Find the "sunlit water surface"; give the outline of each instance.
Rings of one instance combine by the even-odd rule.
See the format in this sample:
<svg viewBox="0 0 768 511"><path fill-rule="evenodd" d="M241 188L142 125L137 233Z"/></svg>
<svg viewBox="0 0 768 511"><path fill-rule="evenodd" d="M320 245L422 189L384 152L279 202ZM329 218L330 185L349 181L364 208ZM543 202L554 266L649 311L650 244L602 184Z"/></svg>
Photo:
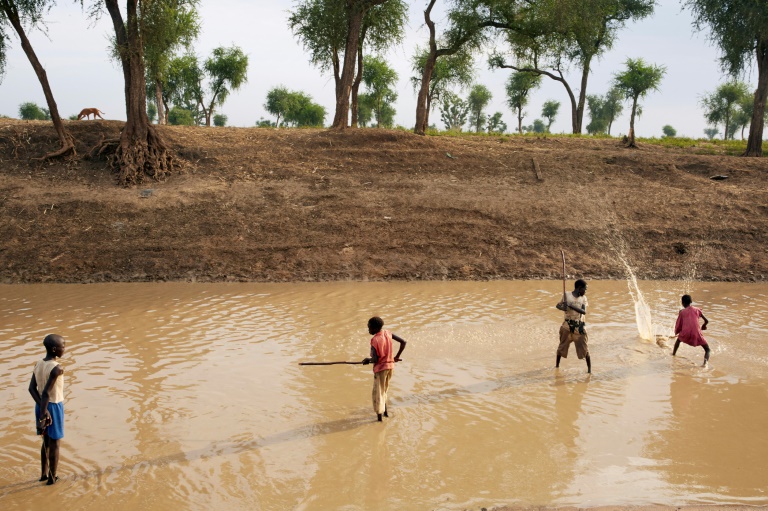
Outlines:
<svg viewBox="0 0 768 511"><path fill-rule="evenodd" d="M694 283L691 293L710 321L711 366L702 370L703 349L683 346L673 359L670 347L640 337L634 301L625 282L590 282L588 322L594 373L590 378L573 350L557 371L553 369L561 313L554 308L562 289L560 282L433 283L221 284L132 284L0 286L0 508L7 511L51 508L87 510L249 509L278 510L462 509L498 505L593 506L611 504L768 504L768 346L768 285ZM66 435L62 443L59 484L49 488L39 482L39 437L34 436L33 401L26 390L34 362L43 356L42 337L52 331L66 336ZM370 404L371 368L363 365L299 366L300 361L361 360L368 352L367 320L372 315L382 315L390 329L409 341L401 363L397 365L391 387L391 418L377 424ZM656 331L671 333L683 289L676 282L639 282Z"/></svg>

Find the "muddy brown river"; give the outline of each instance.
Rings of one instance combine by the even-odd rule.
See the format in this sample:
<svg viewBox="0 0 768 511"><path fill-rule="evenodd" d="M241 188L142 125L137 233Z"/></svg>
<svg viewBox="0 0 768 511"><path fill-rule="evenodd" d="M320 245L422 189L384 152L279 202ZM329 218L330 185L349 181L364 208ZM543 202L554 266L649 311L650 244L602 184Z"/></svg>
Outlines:
<svg viewBox="0 0 768 511"><path fill-rule="evenodd" d="M705 334L713 350L709 368L702 368L703 349L683 345L675 358L651 336L671 334L684 285L677 282L639 282L647 314L641 314L625 281L590 281L588 319L593 369L591 377L573 349L558 371L553 368L561 313L554 307L563 289L558 281L400 283L0 285L0 507L3 511L40 509L101 510L237 509L250 510L461 510L505 504L527 506L577 506L661 504L768 504L768 286L764 284L692 283L689 290L711 323ZM26 389L36 360L44 356L42 338L51 331L65 336L65 437L61 443L60 482L50 488L38 482L40 437L35 436L33 402ZM371 406L371 365L299 366L300 361L359 361L368 354L367 318L383 316L387 328L409 341L390 386L390 417L378 424Z"/></svg>

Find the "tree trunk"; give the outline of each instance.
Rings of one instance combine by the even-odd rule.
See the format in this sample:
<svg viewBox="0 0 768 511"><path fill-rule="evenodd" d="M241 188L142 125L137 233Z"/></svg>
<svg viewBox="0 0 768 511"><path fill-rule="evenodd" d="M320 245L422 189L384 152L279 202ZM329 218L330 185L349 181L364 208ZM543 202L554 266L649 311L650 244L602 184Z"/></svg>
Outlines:
<svg viewBox="0 0 768 511"><path fill-rule="evenodd" d="M42 159L47 159L62 156L72 152L74 155L75 149L72 137L65 131L47 78L47 74L38 59L21 25L19 15L15 5L2 2L1 6L7 17L16 31L20 39L22 47L35 72L42 87L54 127L61 142L62 146L58 151L45 155Z"/></svg>
<svg viewBox="0 0 768 511"><path fill-rule="evenodd" d="M143 52L139 31L137 5L139 0L127 0L127 26L124 22L116 0L105 0L106 7L112 19L125 80L126 123L122 131L111 163L118 170L118 182L123 185L140 184L146 175L158 180L163 178L179 168L179 166L153 126L149 124L146 109L146 88Z"/></svg>
<svg viewBox="0 0 768 511"><path fill-rule="evenodd" d="M355 66L364 16L369 8L384 3L388 0L347 0L348 10L348 27L344 58L339 81L337 87L335 114L332 128L339 129L344 129L348 126L350 110L350 98L351 90L354 79Z"/></svg>
<svg viewBox="0 0 768 511"><path fill-rule="evenodd" d="M522 110L522 106L519 106L517 110L518 110L518 130L520 135L524 134L523 133L522 124L522 117L523 119Z"/></svg>
<svg viewBox="0 0 768 511"><path fill-rule="evenodd" d="M758 41L757 50L758 85L754 95L754 99L753 114L751 122L746 150L744 156L762 157L762 145L766 100L768 96L768 38Z"/></svg>
<svg viewBox="0 0 768 511"><path fill-rule="evenodd" d="M356 128L358 127L358 99L359 87L362 80L363 66L363 46L366 32L366 28L363 28L361 34L357 54L357 70L351 93L351 127Z"/></svg>
<svg viewBox="0 0 768 511"><path fill-rule="evenodd" d="M579 98L577 107L575 111L575 117L573 120L573 134L581 134L583 121L583 116L586 98L587 85L590 67L591 57L590 55L585 61L582 71L581 86L579 94Z"/></svg>
<svg viewBox="0 0 768 511"><path fill-rule="evenodd" d="M632 107L630 121L630 128L626 145L628 147L636 147L635 139L635 135L634 124L636 114L637 106L637 102L638 98L634 96Z"/></svg>
<svg viewBox="0 0 768 511"><path fill-rule="evenodd" d="M430 53L426 61L422 74L422 80L417 99L416 118L416 123L414 129L414 133L420 135L425 135L427 127L429 103L428 96L430 82L435 66L437 58L436 53L430 49Z"/></svg>
<svg viewBox="0 0 768 511"><path fill-rule="evenodd" d="M159 78L155 78L155 101L157 109L158 123L162 125L166 123L166 119L164 110L162 92L162 83Z"/></svg>
<svg viewBox="0 0 768 511"><path fill-rule="evenodd" d="M351 89L354 78L354 72L360 33L364 14L364 10L356 3L350 7L348 23L348 31L343 64L337 94L335 112L332 128L339 129L343 129L348 128L350 104L350 97Z"/></svg>

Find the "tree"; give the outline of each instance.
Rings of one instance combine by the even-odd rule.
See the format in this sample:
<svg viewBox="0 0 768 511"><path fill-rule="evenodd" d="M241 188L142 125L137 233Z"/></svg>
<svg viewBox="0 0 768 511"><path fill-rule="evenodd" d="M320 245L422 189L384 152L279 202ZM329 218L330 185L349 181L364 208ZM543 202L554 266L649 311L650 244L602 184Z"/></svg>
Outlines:
<svg viewBox="0 0 768 511"><path fill-rule="evenodd" d="M262 116L255 124L256 126L262 128L271 128L276 127L276 124L272 121L265 119Z"/></svg>
<svg viewBox="0 0 768 511"><path fill-rule="evenodd" d="M224 103L230 92L239 89L247 80L248 58L239 47L234 46L230 48L219 47L214 49L211 56L204 62L204 70L209 79L210 100L206 108L202 95L198 99L199 105L205 115L206 125L210 126L214 108Z"/></svg>
<svg viewBox="0 0 768 511"><path fill-rule="evenodd" d="M607 131L608 123L606 113L606 103L604 98L598 95L587 95L587 109L589 113L590 121L586 128L588 134L593 135L604 133Z"/></svg>
<svg viewBox="0 0 768 511"><path fill-rule="evenodd" d="M435 61L429 81L426 86L426 104L420 104L417 97L417 119L423 130L413 129L418 134L424 135L429 124L429 117L434 105L440 102L444 94L455 86L462 88L468 87L472 82L474 75L472 64L473 59L472 54L464 48L450 55L445 55ZM424 70L430 55L429 50L418 50L413 58L413 70L416 75L410 79L417 94L422 90Z"/></svg>
<svg viewBox="0 0 768 511"><path fill-rule="evenodd" d="M709 140L712 140L719 132L716 127L705 128L704 131L705 135L707 136Z"/></svg>
<svg viewBox="0 0 768 511"><path fill-rule="evenodd" d="M148 119L150 122L154 122L157 116L158 112L158 110L154 102L148 100L147 105L147 111ZM158 119L158 124L160 123L160 119Z"/></svg>
<svg viewBox="0 0 768 511"><path fill-rule="evenodd" d="M478 48L483 40L482 23L470 17L465 16L463 11L458 8L454 9L449 12L450 25L439 45L435 25L431 18L431 12L437 0L430 0L423 16L430 33L427 51L419 57L418 69L421 73L421 80L417 99L415 133L424 136L428 123L428 117L432 100L436 98L430 94L431 90L430 85L438 68L438 59L444 57L457 56L457 61L470 66L472 51ZM446 70L441 70L443 77L449 77L450 73ZM457 8L461 2L456 2ZM445 82L453 81L450 79Z"/></svg>
<svg viewBox="0 0 768 511"><path fill-rule="evenodd" d="M228 120L228 116L223 114L216 114L213 116L213 120L214 126L218 127L222 127L226 126Z"/></svg>
<svg viewBox="0 0 768 511"><path fill-rule="evenodd" d="M546 131L550 132L551 127L558 113L560 105L560 102L552 100L547 100L543 105L541 114L547 121Z"/></svg>
<svg viewBox="0 0 768 511"><path fill-rule="evenodd" d="M489 134L494 133L503 133L507 130L507 126L502 119L502 112L496 112L491 116L489 115L486 123L487 127L487 131Z"/></svg>
<svg viewBox="0 0 768 511"><path fill-rule="evenodd" d="M358 124L361 127L367 127L373 118L374 104L373 98L367 94L360 94L358 97L358 110L357 108Z"/></svg>
<svg viewBox="0 0 768 511"><path fill-rule="evenodd" d="M267 94L266 103L263 105L267 112L276 116L275 127L279 128L281 115L284 119L286 113L290 108L289 102L291 98L291 93L285 86L278 86L269 90Z"/></svg>
<svg viewBox="0 0 768 511"><path fill-rule="evenodd" d="M485 117L483 111L492 98L491 92L484 85L476 84L470 91L469 96L467 101L470 113L471 124L473 124L476 132L480 133L483 129L485 121Z"/></svg>
<svg viewBox="0 0 768 511"><path fill-rule="evenodd" d="M173 125L192 126L196 124L195 118L193 113L189 110L182 108L178 106L173 106L168 113L168 124Z"/></svg>
<svg viewBox="0 0 768 511"><path fill-rule="evenodd" d="M358 90L362 78L364 47L381 53L392 45L402 40L407 16L407 3L403 0L300 0L291 12L288 25L309 53L311 62L323 71L332 71L335 83L337 110L346 102L346 116L340 129L346 127L351 103L353 127L357 121L356 113Z"/></svg>
<svg viewBox="0 0 768 511"><path fill-rule="evenodd" d="M518 133L523 134L522 120L524 116L523 108L527 105L530 91L539 87L541 82L541 77L538 73L522 72L516 72L511 74L506 84L507 102L509 106L512 110L517 112L518 124Z"/></svg>
<svg viewBox="0 0 768 511"><path fill-rule="evenodd" d="M674 138L675 137L677 133L675 129L670 125L666 125L662 127L662 131L664 135L664 137L670 138Z"/></svg>
<svg viewBox="0 0 768 511"><path fill-rule="evenodd" d="M625 65L627 70L614 75L614 83L616 88L622 93L625 98L632 101L632 106L630 118L630 128L627 140L627 147L636 147L635 138L634 122L637 114L638 99L646 95L653 90L658 90L658 87L666 71L664 66L657 66L650 64L646 64L641 58L635 59L627 58Z"/></svg>
<svg viewBox="0 0 768 511"><path fill-rule="evenodd" d="M215 48L201 67L196 55L190 54L175 58L170 61L167 73L166 87L169 99L176 105L195 112L195 118L210 126L214 110L223 103L231 92L239 89L247 80L248 58L239 47L233 46L229 48L221 47ZM206 100L206 88L202 82L207 78L208 84L208 93L210 97Z"/></svg>
<svg viewBox="0 0 768 511"><path fill-rule="evenodd" d="M461 131L464 124L466 123L469 112L469 108L466 102L453 92L446 92L443 97L440 109L441 119L448 131Z"/></svg>
<svg viewBox="0 0 768 511"><path fill-rule="evenodd" d="M592 61L612 47L619 31L628 22L640 20L652 14L656 0L534 0L523 2L492 0L485 0L481 2L494 12L497 19L495 26L503 31L513 53L512 64L499 54L492 56L490 62L493 67L508 68L521 72L526 71L549 77L563 85L571 102L573 134L581 133L588 78ZM573 88L565 78L565 72L571 63L580 69L579 98L574 95ZM503 5L512 5L513 8L504 9Z"/></svg>
<svg viewBox="0 0 768 511"><path fill-rule="evenodd" d="M621 91L614 87L612 87L605 95L603 103L603 111L607 125L607 134L611 135L611 128L614 121L623 111L623 99ZM640 116L639 112L635 114Z"/></svg>
<svg viewBox="0 0 768 511"><path fill-rule="evenodd" d="M123 71L126 112L127 120L117 141L104 141L99 153L104 152L109 147L116 145L111 162L118 172L118 182L123 185L136 184L143 181L145 175L159 180L169 175L181 166L159 135L154 126L149 123L146 108L146 88L143 37L149 37L149 27L144 25L144 2L140 0L126 0L126 18L125 22L117 0L104 0L104 5L112 20L116 38L116 47ZM96 2L91 13L97 16L100 11L101 2Z"/></svg>
<svg viewBox="0 0 768 511"><path fill-rule="evenodd" d="M394 89L398 77L396 72L380 57L365 57L364 61L362 81L365 85L367 93L373 101L374 113L377 120L377 127L381 126L383 118L384 107L388 105L391 109L391 105L397 98L397 94Z"/></svg>
<svg viewBox="0 0 768 511"><path fill-rule="evenodd" d="M196 7L200 0L164 0L160 1L145 2L142 6L145 28L142 33L142 39L147 76L146 80L149 91L147 97L154 97L158 115L158 124L166 124L168 112L164 109L163 96L163 87L170 65L171 59L178 50L184 48L189 50L194 39L198 36L200 29L200 22Z"/></svg>
<svg viewBox="0 0 768 511"><path fill-rule="evenodd" d="M546 133L546 126L541 119L535 119L532 125L527 126L523 127L524 131L536 133Z"/></svg>
<svg viewBox="0 0 768 511"><path fill-rule="evenodd" d="M40 107L35 103L31 102L24 102L19 107L19 117L23 120L50 120L51 116L48 110Z"/></svg>
<svg viewBox="0 0 768 511"><path fill-rule="evenodd" d="M732 121L736 113L736 106L748 96L748 89L745 83L734 80L720 85L713 93L705 95L701 100L701 104L704 109L705 117L708 123L714 126L721 124L724 126L724 139L733 138L733 132L731 129Z"/></svg>
<svg viewBox="0 0 768 511"><path fill-rule="evenodd" d="M753 112L745 156L762 156L762 145L766 100L768 96L768 11L763 0L686 0L686 5L691 9L694 19L694 27L698 30L708 27L711 33L711 39L721 48L721 68L733 76L737 76L756 61L758 72L758 82L753 98Z"/></svg>
<svg viewBox="0 0 768 511"><path fill-rule="evenodd" d="M61 148L57 151L45 155L42 159L48 159L75 153L74 141L64 128L45 70L37 57L23 28L23 24L37 26L42 23L43 15L48 12L54 1L50 0L0 0L0 79L5 68L6 56L6 42L9 38L6 32L8 24L15 30L21 43L22 48L31 64L43 89L51 119L61 144Z"/></svg>

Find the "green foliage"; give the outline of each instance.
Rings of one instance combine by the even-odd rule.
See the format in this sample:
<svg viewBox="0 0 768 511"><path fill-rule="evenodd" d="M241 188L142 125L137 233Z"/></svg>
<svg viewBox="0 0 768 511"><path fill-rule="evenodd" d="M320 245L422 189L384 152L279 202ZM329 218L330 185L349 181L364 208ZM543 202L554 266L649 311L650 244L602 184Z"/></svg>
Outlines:
<svg viewBox="0 0 768 511"><path fill-rule="evenodd" d="M518 130L522 135L522 120L524 116L523 108L528 104L529 95L530 91L538 88L541 83L541 76L535 73L521 72L516 72L509 76L506 84L507 104L513 111L517 111L518 125Z"/></svg>
<svg viewBox="0 0 768 511"><path fill-rule="evenodd" d="M42 108L35 103L31 102L26 102L19 105L19 117L23 120L50 120L51 118L50 113L48 109Z"/></svg>
<svg viewBox="0 0 768 511"><path fill-rule="evenodd" d="M213 116L213 120L214 126L219 127L223 127L227 125L228 117L227 115L221 114L216 114Z"/></svg>
<svg viewBox="0 0 768 511"><path fill-rule="evenodd" d="M374 104L372 96L365 94L358 94L358 125L363 128L367 127L373 118Z"/></svg>
<svg viewBox="0 0 768 511"><path fill-rule="evenodd" d="M0 5L0 81L1 83L5 72L7 60L8 44L10 40L9 32L13 29L9 15L13 17L17 16L20 23L24 26L37 27L45 32L45 26L43 22L44 17L55 3L53 0L4 0Z"/></svg>
<svg viewBox="0 0 768 511"><path fill-rule="evenodd" d="M480 84L476 84L471 88L467 102L470 114L471 122L474 126L476 132L480 132L484 129L485 117L482 112L492 99L492 95L488 88Z"/></svg>
<svg viewBox="0 0 768 511"><path fill-rule="evenodd" d="M345 0L299 0L291 11L288 20L289 27L308 53L310 62L325 72L336 69L334 74L338 75L338 66L345 49L347 35L349 14ZM390 0L374 7L366 11L360 33L365 35L364 45L375 51L382 52L394 44L401 42L403 38L408 8L405 0Z"/></svg>
<svg viewBox="0 0 768 511"><path fill-rule="evenodd" d="M551 125L552 125L558 113L560 105L560 102L552 100L547 100L543 105L541 114L547 121L546 131L550 132Z"/></svg>
<svg viewBox="0 0 768 511"><path fill-rule="evenodd" d="M719 133L719 130L715 127L711 127L703 130L708 139L711 140Z"/></svg>
<svg viewBox="0 0 768 511"><path fill-rule="evenodd" d="M154 122L157 116L157 108L154 103L155 102L148 102L147 105L147 112L148 118L150 122Z"/></svg>
<svg viewBox="0 0 768 511"><path fill-rule="evenodd" d="M191 111L197 125L204 120L209 126L215 109L224 103L231 92L239 89L247 80L248 58L239 47L233 46L229 48L221 47L215 48L201 67L197 57L193 53L171 59L168 69L165 87L168 99L175 105ZM209 99L206 106L205 89L202 81L207 78Z"/></svg>
<svg viewBox="0 0 768 511"><path fill-rule="evenodd" d="M78 115L76 114L71 114L73 115L68 116L68 120L72 121L76 121L78 117Z"/></svg>
<svg viewBox="0 0 768 511"><path fill-rule="evenodd" d="M694 18L694 25L698 30L709 29L712 40L721 48L721 65L724 71L731 75L736 76L744 70L755 55L755 49L768 42L768 10L763 0L686 0L685 4L690 8Z"/></svg>
<svg viewBox="0 0 768 511"><path fill-rule="evenodd" d="M670 125L666 125L662 127L662 131L665 137L667 137L671 138L675 137L677 133L675 129Z"/></svg>
<svg viewBox="0 0 768 511"><path fill-rule="evenodd" d="M463 88L467 87L471 84L474 77L473 60L472 53L463 48L454 54L442 56L436 60L429 86L429 100L439 101L445 92L456 86ZM429 53L429 49L418 49L412 60L412 69L415 75L411 77L411 82L416 92L420 88L423 71Z"/></svg>
<svg viewBox="0 0 768 511"><path fill-rule="evenodd" d="M490 134L499 134L504 133L507 129L507 125L502 119L502 112L497 112L492 115L488 116L486 124L487 128L487 132Z"/></svg>
<svg viewBox="0 0 768 511"><path fill-rule="evenodd" d="M309 126L322 126L326 113L325 108L317 104L313 103L312 98L303 92L291 91L283 86L279 86L268 90L266 103L264 105L265 109L270 113L276 116L276 120L274 126L279 127L281 116L284 124L300 127Z"/></svg>
<svg viewBox="0 0 768 511"><path fill-rule="evenodd" d="M397 82L398 75L382 58L374 56L364 58L362 80L365 86L367 94L370 96L373 102L373 111L377 122L377 126L391 126L394 114L394 109L392 105L397 98L397 93L395 89ZM389 123L385 122L389 119Z"/></svg>
<svg viewBox="0 0 768 511"><path fill-rule="evenodd" d="M183 48L190 49L193 41L199 34L201 23L196 9L200 0L163 0L165 1L142 2L141 9L141 30L148 89L148 97L154 97L155 82L159 80L162 84L166 76L172 59L177 51Z"/></svg>
<svg viewBox="0 0 768 511"><path fill-rule="evenodd" d="M535 119L532 125L522 127L525 132L530 132L539 134L546 133L546 126L544 122L540 119Z"/></svg>
<svg viewBox="0 0 768 511"><path fill-rule="evenodd" d="M254 124L258 127L265 128L275 128L277 124L273 121L271 121L262 117Z"/></svg>
<svg viewBox="0 0 768 511"><path fill-rule="evenodd" d="M443 96L440 108L441 119L448 131L455 131L460 132L467 120L469 112L469 105L456 94L452 92L446 92Z"/></svg>
<svg viewBox="0 0 768 511"><path fill-rule="evenodd" d="M733 138L733 133L737 128L732 122L737 113L737 106L743 102L751 100L747 84L734 80L721 85L713 92L702 97L701 103L707 123L714 126L723 125L724 129L724 139ZM751 118L751 107L747 107L750 111L749 119L744 124L748 123Z"/></svg>
<svg viewBox="0 0 768 511"><path fill-rule="evenodd" d="M588 113L589 111L590 122L586 127L587 133L591 135L604 134L607 132L608 124L606 113L606 99L598 95L586 95Z"/></svg>
<svg viewBox="0 0 768 511"><path fill-rule="evenodd" d="M169 124L174 125L191 126L196 124L195 118L193 113L189 110L174 106L170 110L168 116L168 120Z"/></svg>
<svg viewBox="0 0 768 511"><path fill-rule="evenodd" d="M625 63L626 70L614 75L614 84L616 89L627 99L637 100L638 98L643 97L653 90L658 90L661 81L666 71L665 66L658 66L651 64L646 64L642 58L634 59L628 58Z"/></svg>

